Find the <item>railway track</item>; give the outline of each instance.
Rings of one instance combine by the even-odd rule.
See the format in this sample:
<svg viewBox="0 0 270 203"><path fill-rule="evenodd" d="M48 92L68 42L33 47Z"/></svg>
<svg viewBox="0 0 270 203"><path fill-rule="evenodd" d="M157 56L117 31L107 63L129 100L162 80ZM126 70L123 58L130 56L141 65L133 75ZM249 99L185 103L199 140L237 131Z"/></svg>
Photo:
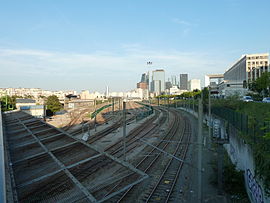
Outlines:
<svg viewBox="0 0 270 203"><path fill-rule="evenodd" d="M156 124L152 125L153 121L159 116L160 112L160 111L155 110L157 111L155 115L144 123L143 124L143 125L135 129L134 129L128 134L127 139L127 154L132 152L132 150L136 148L140 143L138 143L138 139L144 137L154 131L158 129L154 128L158 125ZM93 170L93 166L97 171L99 167L100 168L107 167L111 164L109 162L105 162L101 159L97 160L97 161L94 166L92 165L81 165L78 169L79 172L80 170L80 179L82 179L86 178L89 174L89 170ZM120 157L122 156L122 142L120 139L119 141L112 145L107 147L104 151L115 156L119 158ZM114 186L107 186L105 184L103 188L94 188L92 191L93 194L98 197L100 191L103 192L105 187L106 191L112 191L114 190ZM101 133L94 138L92 137L90 142L88 143L93 143L95 142L104 136L104 134L108 134L114 128L109 128L107 132L105 132ZM128 180L132 180L136 178L137 174L125 174L127 172L123 171L119 171L118 173L124 174L128 179L126 179L126 183ZM165 123L166 118L166 114L167 113L163 112L163 116L160 119L162 120L158 123ZM117 183L118 186L121 187L121 183ZM118 129L117 125L113 127ZM170 123L173 123L172 119ZM102 197L105 194L101 194ZM122 122L120 122L121 126Z"/></svg>
<svg viewBox="0 0 270 203"><path fill-rule="evenodd" d="M157 110L154 116L138 127L134 129L127 135L126 139L127 147L127 151L131 151L134 147L135 148L139 138L145 137L146 135L150 134L157 125L152 123L159 117L160 111ZM120 141L113 144L104 149L106 150L105 151L119 158L123 155L122 154L121 152L123 144L121 139ZM163 122L166 118L164 115L161 119L162 121Z"/></svg>
<svg viewBox="0 0 270 203"><path fill-rule="evenodd" d="M150 126L149 124L153 122L156 118L152 118L142 125L135 129L127 135L131 138L127 140L127 146L126 153L127 155L132 152L132 150L136 148L138 145L142 145L138 141L138 139L142 138L150 134L154 133L158 130L155 125ZM121 141L118 142L110 146L105 149L105 152L109 153L114 156L120 159L123 155L122 151L122 147L123 145ZM117 183L116 184L116 185L112 187L113 186L105 186L105 190L110 191L112 191L116 189L114 188L121 187L121 181ZM126 178L128 178L128 180L136 179L137 178L137 174L126 174ZM164 112L163 115L160 119L162 120L162 124L166 119L166 115ZM107 195L101 194L100 198L106 197L110 192ZM97 189L97 191L93 193L97 196L99 191ZM118 173L123 173L123 171L118 171ZM154 116L158 118L158 115ZM147 130L146 128L142 127L147 127ZM134 176L132 177L129 176Z"/></svg>
<svg viewBox="0 0 270 203"><path fill-rule="evenodd" d="M182 167L183 163L178 161L174 159L170 159L167 164L159 179L155 182L151 184L151 187L147 191L141 202L148 201L152 201L154 198L154 202L155 201L162 197L152 198L157 194L163 189L167 194L163 196L166 197L166 201L173 200L173 190L178 177ZM187 144L184 148L184 155L180 149L182 149L181 144L182 141L189 139L190 135L186 136L189 138L183 135L190 133L190 126L186 119L181 117L181 118L176 115L176 112L172 112L173 118L172 123L173 123L170 129L162 139L156 146L157 147L165 151L170 151L170 148L172 148L171 142L163 142L164 140L169 141L173 141L177 139L177 132L182 136L178 137L178 143L173 152L174 155L180 157L180 154L183 159L187 150ZM145 157L135 164L136 168L137 168L151 175L154 170L155 172L155 168L162 158L162 153L156 149L152 148ZM142 187L142 184L141 184L130 187L129 189L110 200L107 202L127 202L131 201L133 195L134 199L134 192ZM107 195L117 189L117 186L116 186L110 190ZM166 189L162 188L162 181L165 181L164 185L168 187ZM136 174L130 174L129 178L136 178L131 176ZM182 129L180 133L179 128Z"/></svg>
<svg viewBox="0 0 270 203"><path fill-rule="evenodd" d="M161 156L161 153L156 149L151 147L148 151L147 155L136 163L135 162L133 163L136 167L137 168L145 172L149 172L150 168L156 163ZM142 186L141 185L141 184L130 187L128 190L124 191L126 192L121 193L109 201L110 202L128 202L129 199L132 194L132 192ZM172 127L179 124L179 119L172 119L171 127L170 129L163 138L162 140L164 140L169 139L169 140L173 139L174 135L173 131L176 129ZM160 141L156 146L163 149L164 151L168 146L169 142L164 142ZM121 183L120 181L119 183L112 188L110 190L105 196L117 189ZM136 176L136 174L130 174L129 178L135 178L134 175Z"/></svg>
<svg viewBox="0 0 270 203"><path fill-rule="evenodd" d="M146 195L143 200L146 202L156 202L157 200L163 202L167 202L175 200L176 196L174 189L175 187L176 182L178 178L184 162L180 162L180 161L173 158L170 158L170 160L166 166L157 182L154 185L150 186L150 193L146 193ZM184 160L188 149L188 144L190 140L191 134L191 128L189 122L187 122L187 118L184 118L185 122L184 129L183 133L181 137L181 141L179 142L178 143L173 155L183 160ZM185 142L187 144L181 144L181 142Z"/></svg>
<svg viewBox="0 0 270 203"><path fill-rule="evenodd" d="M76 114L75 117L66 125L68 126L63 127L63 130L67 131L80 119L82 115L86 113L86 112L90 110L88 109L85 109L81 110L76 110L80 112L77 116ZM73 114L75 112L74 110Z"/></svg>
<svg viewBox="0 0 270 203"><path fill-rule="evenodd" d="M93 141L95 141L99 139L98 137L102 138L102 134L104 136L114 131L122 125L122 117L119 118L114 124L101 131L97 133L93 136L91 136L91 140L93 137ZM86 130L92 129L94 128L94 124L90 124L83 126L84 127L78 129L71 132L69 133L74 136L82 133L88 131ZM128 111L132 116L133 114L132 118L128 119L127 121L128 123L133 121L134 120L138 110L138 106L132 103L128 105L130 105L130 109ZM98 126L108 122L115 118L116 115L111 115L107 118L106 118L104 122L96 124Z"/></svg>

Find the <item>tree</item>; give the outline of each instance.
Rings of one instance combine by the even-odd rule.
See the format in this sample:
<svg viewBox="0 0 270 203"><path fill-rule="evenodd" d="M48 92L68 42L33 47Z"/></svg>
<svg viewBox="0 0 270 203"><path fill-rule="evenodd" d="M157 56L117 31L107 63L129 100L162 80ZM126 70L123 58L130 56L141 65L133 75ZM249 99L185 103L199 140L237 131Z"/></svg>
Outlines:
<svg viewBox="0 0 270 203"><path fill-rule="evenodd" d="M47 99L46 103L47 109L54 113L60 110L62 106L57 96L53 95L51 97L50 95Z"/></svg>
<svg viewBox="0 0 270 203"><path fill-rule="evenodd" d="M15 109L16 105L16 96L13 96L11 97L7 95L5 96L3 96L0 98L1 108L3 111L6 111Z"/></svg>
<svg viewBox="0 0 270 203"><path fill-rule="evenodd" d="M250 89L254 91L260 93L258 94L263 94L264 96L269 94L270 80L270 74L269 72L265 72L263 73L262 73L261 77L258 78L250 84Z"/></svg>

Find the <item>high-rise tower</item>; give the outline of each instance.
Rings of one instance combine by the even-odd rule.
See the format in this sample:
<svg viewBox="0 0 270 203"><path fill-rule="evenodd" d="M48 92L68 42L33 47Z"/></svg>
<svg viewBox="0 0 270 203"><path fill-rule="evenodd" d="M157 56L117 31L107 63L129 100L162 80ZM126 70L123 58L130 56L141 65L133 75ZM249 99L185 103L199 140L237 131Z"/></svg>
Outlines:
<svg viewBox="0 0 270 203"><path fill-rule="evenodd" d="M188 74L180 74L180 90L187 90L188 88Z"/></svg>
<svg viewBox="0 0 270 203"><path fill-rule="evenodd" d="M165 71L162 69L158 69L154 71L153 70L152 75L151 90L153 93L160 94L163 92L164 92L165 88Z"/></svg>

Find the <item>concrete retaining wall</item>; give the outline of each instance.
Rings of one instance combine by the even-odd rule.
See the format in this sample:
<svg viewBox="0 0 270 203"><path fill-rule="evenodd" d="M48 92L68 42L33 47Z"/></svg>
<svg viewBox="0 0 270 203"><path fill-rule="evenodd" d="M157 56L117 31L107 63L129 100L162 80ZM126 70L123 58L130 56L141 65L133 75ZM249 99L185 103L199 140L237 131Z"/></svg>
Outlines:
<svg viewBox="0 0 270 203"><path fill-rule="evenodd" d="M230 139L229 144L225 144L224 146L228 153L232 162L236 165L237 169L241 170L245 172L245 182L246 190L248 194L251 201L255 203L266 203L270 202L270 197L269 197L265 194L263 185L262 181L257 178L259 177L255 177L255 166L252 149L251 150L250 146L244 143L243 139L239 138L235 129L230 127L229 130Z"/></svg>

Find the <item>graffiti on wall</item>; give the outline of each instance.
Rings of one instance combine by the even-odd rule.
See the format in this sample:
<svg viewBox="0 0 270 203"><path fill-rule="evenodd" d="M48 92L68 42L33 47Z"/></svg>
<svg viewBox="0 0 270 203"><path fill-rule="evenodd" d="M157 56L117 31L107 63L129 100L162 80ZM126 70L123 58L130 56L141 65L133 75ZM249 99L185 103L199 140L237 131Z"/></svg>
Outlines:
<svg viewBox="0 0 270 203"><path fill-rule="evenodd" d="M246 171L246 175L248 187L251 194L253 198L256 203L264 203L263 196L263 192L261 187L256 180L254 175L251 173L250 169L247 169Z"/></svg>

